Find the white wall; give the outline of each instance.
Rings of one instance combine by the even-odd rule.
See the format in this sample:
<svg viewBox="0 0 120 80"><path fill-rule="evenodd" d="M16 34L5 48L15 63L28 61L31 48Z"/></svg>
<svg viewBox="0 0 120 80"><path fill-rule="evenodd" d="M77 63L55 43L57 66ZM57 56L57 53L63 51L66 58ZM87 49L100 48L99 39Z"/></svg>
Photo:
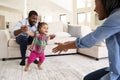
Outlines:
<svg viewBox="0 0 120 80"><path fill-rule="evenodd" d="M13 21L14 22L19 20L22 19L22 13L16 11L8 8L9 9L5 8L4 8L0 6L0 15L4 15L5 16L5 20L8 21Z"/></svg>
<svg viewBox="0 0 120 80"><path fill-rule="evenodd" d="M16 23L18 21L22 19L22 13L14 9L1 6L0 7L0 15L6 16L5 17L5 21L2 22L5 22L5 27L9 21L9 24L13 24L8 26L10 27L8 28L12 28Z"/></svg>
<svg viewBox="0 0 120 80"><path fill-rule="evenodd" d="M31 10L35 10L40 14L38 15L45 16L52 16L53 18L53 22L58 22L59 20L59 15L62 14L67 14L68 18L68 19L66 20L70 21L72 20L68 20L69 18L73 18L69 15L73 12L71 12L64 8L59 6L59 5L54 3L49 0L38 0L32 1L34 0L29 0L28 5L28 12ZM60 2L59 0L58 3Z"/></svg>
<svg viewBox="0 0 120 80"><path fill-rule="evenodd" d="M23 1L25 0L0 0L0 15L4 15L5 17L5 22L16 22L22 19L23 15Z"/></svg>
<svg viewBox="0 0 120 80"><path fill-rule="evenodd" d="M23 11L24 7L24 0L0 0L0 5L2 5L16 9Z"/></svg>
<svg viewBox="0 0 120 80"><path fill-rule="evenodd" d="M60 6L69 11L72 11L72 0L49 0L56 4Z"/></svg>
<svg viewBox="0 0 120 80"><path fill-rule="evenodd" d="M63 0L55 0L54 2L51 2L51 0L26 0L28 1L27 4L27 13L31 10L35 10L37 11L39 15L44 16L52 16L53 18L53 22L58 22L59 20L59 15L62 14L67 14L67 21L71 22L72 24L72 12L70 11L71 9L71 5L69 5L68 4L69 3L71 4L71 0L68 1L68 0L64 0L64 3L68 3L64 5L63 4ZM5 15L6 21L7 22L16 22L22 19L23 18L24 8L24 0L0 0L0 15Z"/></svg>

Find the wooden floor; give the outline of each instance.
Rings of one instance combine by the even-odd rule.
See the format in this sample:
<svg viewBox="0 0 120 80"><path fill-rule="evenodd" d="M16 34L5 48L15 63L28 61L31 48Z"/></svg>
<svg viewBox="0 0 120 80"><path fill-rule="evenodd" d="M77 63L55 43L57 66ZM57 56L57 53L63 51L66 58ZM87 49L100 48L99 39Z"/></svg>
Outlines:
<svg viewBox="0 0 120 80"><path fill-rule="evenodd" d="M98 61L95 60L91 58L85 56L79 55L76 54L76 55L59 56L46 57L45 61L42 66L43 69L42 70L38 70L37 66L33 63L31 64L30 69L28 72L24 72L24 67L20 66L19 63L21 61L20 59L14 60L0 61L0 80L83 80L83 78L84 76L92 71L96 70L100 68L104 67L108 65L108 60L106 59L102 59Z"/></svg>

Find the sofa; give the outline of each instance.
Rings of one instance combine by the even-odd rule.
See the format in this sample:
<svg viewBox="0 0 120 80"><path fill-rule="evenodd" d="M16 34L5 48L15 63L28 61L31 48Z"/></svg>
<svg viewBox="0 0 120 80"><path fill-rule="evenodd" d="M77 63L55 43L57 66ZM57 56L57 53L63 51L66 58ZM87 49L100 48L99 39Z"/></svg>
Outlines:
<svg viewBox="0 0 120 80"><path fill-rule="evenodd" d="M16 58L21 57L20 50L19 51L19 46L16 42L14 37L10 35L12 34L9 33L11 33L9 29L1 29L0 32L0 38L1 36L0 41L0 59L4 59L3 60L11 58ZM52 48L53 48L58 45L53 44L56 42L64 42L68 41L72 40L71 41L76 39L76 37L70 37L72 36L68 33L67 32L67 25L64 24L60 22L55 22L53 23L48 23L49 29L48 34L54 34L57 36L53 39L48 41L45 51L45 55L47 56L54 55L58 55L56 52L56 54L52 52ZM66 52L62 52L61 55L64 54L75 54L77 51L77 49L71 49ZM30 52L27 48L26 54L27 52L26 56L29 56ZM28 47L29 49L29 46Z"/></svg>
<svg viewBox="0 0 120 80"><path fill-rule="evenodd" d="M66 25L60 22L55 22L51 23L48 23L49 29L48 34L54 34L57 36L53 39L48 41L45 51L45 55L48 56L58 56L57 52L56 54L52 52L52 47L53 49L56 45L53 43L57 42L61 42L72 41L76 39L78 37L82 38L83 37L91 32L92 32L91 28L87 26L82 26L70 25ZM2 29L4 30L0 30L0 45L1 43L0 48L0 59L2 59L15 58L21 57L20 50L19 51L19 46L16 42L14 37L10 35L10 31L13 29L9 30L11 29L7 30L9 29ZM105 43L103 40L102 42L101 42L90 48L83 48L71 49L66 52L62 52L60 55L72 54L76 54L77 53L81 55L81 54L84 55L89 56L96 59L97 60L101 58L105 58L108 57L108 54ZM26 53L26 55L29 56L30 51L28 49ZM28 47L29 49L29 46Z"/></svg>
<svg viewBox="0 0 120 80"><path fill-rule="evenodd" d="M94 46L90 48L78 48L77 50L78 54L86 55L86 56L94 58L97 60L98 60L102 58L107 58L108 57L108 53L106 45L104 40L98 43ZM85 36L91 32L92 32L92 29L90 27L86 26L82 26L81 28L80 26L80 33L82 34L79 35L81 38Z"/></svg>

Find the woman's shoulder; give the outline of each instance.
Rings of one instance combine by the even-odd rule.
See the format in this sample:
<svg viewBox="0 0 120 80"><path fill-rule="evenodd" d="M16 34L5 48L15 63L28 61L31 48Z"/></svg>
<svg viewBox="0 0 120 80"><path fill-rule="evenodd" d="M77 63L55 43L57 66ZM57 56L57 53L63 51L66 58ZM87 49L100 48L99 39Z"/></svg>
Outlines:
<svg viewBox="0 0 120 80"><path fill-rule="evenodd" d="M103 25L107 26L111 26L116 27L114 26L118 27L116 26L120 25L120 10L118 10L114 12L104 21Z"/></svg>

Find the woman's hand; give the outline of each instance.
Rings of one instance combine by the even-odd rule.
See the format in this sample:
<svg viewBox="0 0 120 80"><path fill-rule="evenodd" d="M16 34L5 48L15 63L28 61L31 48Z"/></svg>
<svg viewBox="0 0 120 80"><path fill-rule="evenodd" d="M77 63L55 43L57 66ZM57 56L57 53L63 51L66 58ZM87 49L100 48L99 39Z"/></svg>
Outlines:
<svg viewBox="0 0 120 80"><path fill-rule="evenodd" d="M56 53L59 52L58 54L59 54L63 51L68 51L68 49L76 49L77 47L75 43L75 41L68 41L64 43L54 43L58 45L58 46L52 49L52 52Z"/></svg>
<svg viewBox="0 0 120 80"><path fill-rule="evenodd" d="M64 47L66 45L63 43L55 43L57 46L58 44L58 46L52 49L52 52L56 53L59 52L58 54L59 54L63 51L65 51L65 52L69 50Z"/></svg>
<svg viewBox="0 0 120 80"><path fill-rule="evenodd" d="M54 43L58 45L58 46L52 49L52 52L56 53L59 52L58 54L59 54L65 49L63 48L64 44L62 43Z"/></svg>

